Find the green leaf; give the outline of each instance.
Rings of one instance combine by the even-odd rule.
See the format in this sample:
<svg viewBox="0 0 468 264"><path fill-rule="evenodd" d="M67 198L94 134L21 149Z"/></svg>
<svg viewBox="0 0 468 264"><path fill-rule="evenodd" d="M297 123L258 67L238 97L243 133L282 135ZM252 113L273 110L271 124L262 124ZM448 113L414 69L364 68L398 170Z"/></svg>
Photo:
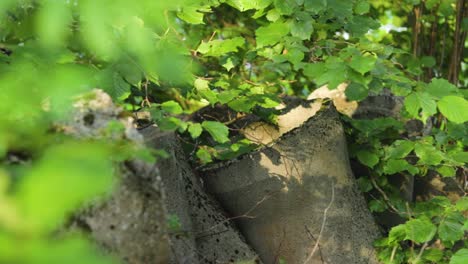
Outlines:
<svg viewBox="0 0 468 264"><path fill-rule="evenodd" d="M282 38L288 34L289 32L289 24L284 22L277 21L266 26L258 28L255 33L256 37L256 42L257 48L260 48L266 46L275 44L282 40Z"/></svg>
<svg viewBox="0 0 468 264"><path fill-rule="evenodd" d="M404 224L406 234L405 238L413 241L417 243L423 243L432 239L436 233L437 227L426 217L420 217L422 218L412 219L408 221Z"/></svg>
<svg viewBox="0 0 468 264"><path fill-rule="evenodd" d="M354 12L359 15L362 15L368 13L370 9L370 5L368 1L359 1L358 3L357 1L355 8L354 7Z"/></svg>
<svg viewBox="0 0 468 264"><path fill-rule="evenodd" d="M240 94L240 91L238 90L227 90L218 94L217 97L220 103L225 104L231 101L235 98Z"/></svg>
<svg viewBox="0 0 468 264"><path fill-rule="evenodd" d="M227 0L227 4L228 4L243 12L244 11L252 9L256 9L258 10L263 9L269 6L272 2L272 0Z"/></svg>
<svg viewBox="0 0 468 264"><path fill-rule="evenodd" d="M349 66L358 72L362 74L364 74L368 72L373 69L375 64L377 60L377 58L373 56L365 56L360 55L356 56L353 56L349 64Z"/></svg>
<svg viewBox="0 0 468 264"><path fill-rule="evenodd" d="M404 105L407 112L414 118L418 118L419 116L419 111L420 107L417 95L415 94L417 93L413 93L411 94L405 98Z"/></svg>
<svg viewBox="0 0 468 264"><path fill-rule="evenodd" d="M197 150L196 155L200 160L203 164L209 163L212 162L212 158L210 152L203 148L201 148Z"/></svg>
<svg viewBox="0 0 468 264"><path fill-rule="evenodd" d="M459 250L452 256L452 257L449 264L464 264L468 263L468 250L467 248L463 248Z"/></svg>
<svg viewBox="0 0 468 264"><path fill-rule="evenodd" d="M120 97L129 91L130 91L130 84L126 82L120 74L116 72L114 72L112 76L113 80L113 86L109 87L104 91L108 92L111 97L115 99Z"/></svg>
<svg viewBox="0 0 468 264"><path fill-rule="evenodd" d="M12 252L6 249L7 254L1 254L0 259L1 263L64 263L75 264L79 263L94 264L114 264L119 263L115 258L109 255L103 254L96 248L95 244L89 242L89 240L76 234L75 236L65 235L60 239L49 239L45 236L33 239L32 238L20 240L22 244L21 255L22 256L11 259L10 253L21 251L16 249ZM12 243L18 241L17 239L13 239ZM5 252L2 246L2 253ZM4 261L5 257L7 261Z"/></svg>
<svg viewBox="0 0 468 264"><path fill-rule="evenodd" d="M379 157L375 154L369 151L365 150L361 150L357 152L357 156L360 162L365 165L371 168L373 168L379 161Z"/></svg>
<svg viewBox="0 0 468 264"><path fill-rule="evenodd" d="M431 95L439 99L440 99L445 96L457 94L458 89L457 88L457 87L447 81L448 80L442 79L434 79L436 78L432 79L431 83L427 85L427 87L425 91Z"/></svg>
<svg viewBox="0 0 468 264"><path fill-rule="evenodd" d="M315 81L319 85L328 83L328 88L331 90L336 88L340 84L346 81L348 74L348 70L346 65L343 60L337 57L329 57L325 63L326 71L322 75L317 77Z"/></svg>
<svg viewBox="0 0 468 264"><path fill-rule="evenodd" d="M345 91L345 94L348 100L353 101L360 101L364 99L368 96L368 89L363 85L355 82L351 82L353 83L349 84Z"/></svg>
<svg viewBox="0 0 468 264"><path fill-rule="evenodd" d="M169 113L174 114L182 114L183 112L183 110L180 105L175 101L171 100L163 103L161 105L162 110L163 110Z"/></svg>
<svg viewBox="0 0 468 264"><path fill-rule="evenodd" d="M452 215L445 218L443 218L439 225L438 232L439 237L444 241L455 242L463 238L464 235L463 224L462 224L464 219L463 215Z"/></svg>
<svg viewBox="0 0 468 264"><path fill-rule="evenodd" d="M279 100L275 100L271 98L265 97L267 98L263 98L263 102L259 103L260 106L264 108L273 108L277 106L281 103Z"/></svg>
<svg viewBox="0 0 468 264"><path fill-rule="evenodd" d="M202 131L202 127L201 124L197 123L191 123L190 125L189 123L188 131L193 139L197 138L201 135Z"/></svg>
<svg viewBox="0 0 468 264"><path fill-rule="evenodd" d="M182 11L177 13L177 16L181 19L191 24L204 24L203 20L204 16L205 15L197 10L199 8L188 5L182 8Z"/></svg>
<svg viewBox="0 0 468 264"><path fill-rule="evenodd" d="M357 179L357 183L359 187L362 192L367 192L373 189L373 186L370 180L366 177L363 176Z"/></svg>
<svg viewBox="0 0 468 264"><path fill-rule="evenodd" d="M229 130L227 126L219 122L213 121L205 121L202 123L202 127L212 136L214 140L220 143L225 143L229 141L228 134L229 136Z"/></svg>
<svg viewBox="0 0 468 264"><path fill-rule="evenodd" d="M441 113L449 120L455 123L463 123L468 121L468 101L462 97L456 96L444 96L437 104L437 105Z"/></svg>
<svg viewBox="0 0 468 264"><path fill-rule="evenodd" d="M127 82L136 86L142 79L143 76L139 68L129 63L120 63L115 66L116 69Z"/></svg>
<svg viewBox="0 0 468 264"><path fill-rule="evenodd" d="M328 7L332 9L337 17L343 18L347 17L351 17L353 13L353 7L354 1L344 0L327 0L328 4Z"/></svg>
<svg viewBox="0 0 468 264"><path fill-rule="evenodd" d="M257 103L253 101L248 98L239 98L228 103L228 106L234 110L240 112L250 112L252 109L256 104Z"/></svg>
<svg viewBox="0 0 468 264"><path fill-rule="evenodd" d="M423 252L422 259L427 260L434 263L439 263L443 256L444 255L442 250L435 248L430 248L428 249L427 249Z"/></svg>
<svg viewBox="0 0 468 264"><path fill-rule="evenodd" d="M296 1L294 0L274 0L274 4L276 8L276 10L278 10L281 15L291 15L294 11L294 10L297 6Z"/></svg>
<svg viewBox="0 0 468 264"><path fill-rule="evenodd" d="M416 174L419 170L417 168L410 164L405 160L401 159L389 159L384 165L384 173L390 175L407 170L408 171L412 174Z"/></svg>
<svg viewBox="0 0 468 264"><path fill-rule="evenodd" d="M387 149L387 158L396 159L401 159L406 157L414 148L414 142L406 140L396 140L392 145L392 146Z"/></svg>
<svg viewBox="0 0 468 264"><path fill-rule="evenodd" d="M177 129L182 125L183 121L182 122L179 118L173 117L164 117L156 121L159 128L162 130L168 131L172 131Z"/></svg>
<svg viewBox="0 0 468 264"><path fill-rule="evenodd" d="M291 35L298 38L302 40L309 40L313 32L313 27L312 20L300 20L298 21L296 20L292 23L291 28Z"/></svg>
<svg viewBox="0 0 468 264"><path fill-rule="evenodd" d="M437 6L440 2L440 0L426 0L425 3L426 7L429 9L431 9Z"/></svg>
<svg viewBox="0 0 468 264"><path fill-rule="evenodd" d="M454 177L456 173L456 171L453 167L447 166L442 166L435 169L444 177Z"/></svg>
<svg viewBox="0 0 468 264"><path fill-rule="evenodd" d="M459 211L464 211L468 210L468 197L465 196L465 197L460 198L457 202L455 206L455 208Z"/></svg>
<svg viewBox="0 0 468 264"><path fill-rule="evenodd" d="M202 78L197 78L194 82L194 86L198 91L205 90L209 90L209 82L208 80L200 79Z"/></svg>
<svg viewBox="0 0 468 264"><path fill-rule="evenodd" d="M304 7L306 11L310 11L316 13L318 13L326 8L327 4L327 1L325 0L304 0Z"/></svg>
<svg viewBox="0 0 468 264"><path fill-rule="evenodd" d="M369 203L369 208L371 211L372 212L382 212L386 210L387 209L387 205L381 200L371 200Z"/></svg>
<svg viewBox="0 0 468 264"><path fill-rule="evenodd" d="M39 36L38 40L45 46L53 47L57 47L61 45L65 42L67 36L70 32L67 25L71 22L72 18L71 9L69 5L61 1L43 1L41 8L36 21L37 32Z"/></svg>
<svg viewBox="0 0 468 264"><path fill-rule="evenodd" d="M317 62L319 63L308 63L304 68L304 74L312 80L314 80L326 72L325 63L321 62Z"/></svg>
<svg viewBox="0 0 468 264"><path fill-rule="evenodd" d="M229 72L233 67L234 69L235 65L233 60L230 56L229 58L227 58L225 62L221 65Z"/></svg>
<svg viewBox="0 0 468 264"><path fill-rule="evenodd" d="M439 165L444 158L443 153L435 148L434 146L424 143L419 143L419 142L415 144L415 152L417 156L421 159L417 162L420 164L433 165Z"/></svg>
<svg viewBox="0 0 468 264"><path fill-rule="evenodd" d="M468 152L462 151L456 151L449 154L450 158L451 158L458 162L463 163L468 163Z"/></svg>
<svg viewBox="0 0 468 264"><path fill-rule="evenodd" d="M197 51L207 56L219 57L225 55L230 52L237 52L239 47L243 46L245 42L244 38L240 37L236 37L231 39L218 40L214 40L207 42L202 42L198 48Z"/></svg>
<svg viewBox="0 0 468 264"><path fill-rule="evenodd" d="M182 225L180 219L177 215L171 214L170 214L167 219L167 226L170 231L175 232L182 230Z"/></svg>
<svg viewBox="0 0 468 264"><path fill-rule="evenodd" d="M350 22L345 25L345 30L346 30L354 37L359 37L363 36L371 29L378 29L380 25L380 23L370 17L366 16L354 16L350 21Z"/></svg>
<svg viewBox="0 0 468 264"><path fill-rule="evenodd" d="M424 123L428 117L435 114L437 111L437 106L435 101L431 97L428 93L415 92L406 97L404 104L406 109L411 116L415 118L421 119ZM419 116L419 111L422 110L422 117Z"/></svg>
<svg viewBox="0 0 468 264"><path fill-rule="evenodd" d="M274 22L278 20L281 16L278 11L277 9L271 9L267 14L266 16L269 21Z"/></svg>
<svg viewBox="0 0 468 264"><path fill-rule="evenodd" d="M435 66L436 62L435 58L431 56L423 56L420 61L421 65L425 67L431 68L431 67Z"/></svg>
<svg viewBox="0 0 468 264"><path fill-rule="evenodd" d="M389 233L388 240L389 238L388 243L390 245L396 245L400 242L404 240L406 236L406 228L404 224L400 224L392 228Z"/></svg>
<svg viewBox="0 0 468 264"><path fill-rule="evenodd" d="M56 228L65 220L66 214L70 213L95 195L102 194L107 191L112 187L113 177L113 169L108 150L102 145L83 142L77 142L75 143L67 143L52 147L47 150L43 157L29 174L24 177L17 187L18 205L22 213L23 220L27 222L29 227L35 228L39 232L46 232Z"/></svg>
<svg viewBox="0 0 468 264"><path fill-rule="evenodd" d="M202 90L198 92L204 99L208 100L208 102L212 105L213 105L218 102L217 95L217 93L209 89L205 89L207 90Z"/></svg>

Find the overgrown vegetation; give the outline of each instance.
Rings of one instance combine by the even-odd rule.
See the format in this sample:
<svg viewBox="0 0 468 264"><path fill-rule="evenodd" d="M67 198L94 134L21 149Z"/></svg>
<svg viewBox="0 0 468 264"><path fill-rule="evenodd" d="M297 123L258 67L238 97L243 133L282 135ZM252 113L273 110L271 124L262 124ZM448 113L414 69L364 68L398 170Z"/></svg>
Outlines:
<svg viewBox="0 0 468 264"><path fill-rule="evenodd" d="M53 130L54 124L68 116L73 96L95 87L103 88L130 112L149 111L160 128L176 130L193 139L195 158L202 163L229 158L253 149L252 143L245 139L230 136L228 125L232 120L220 122L215 118L194 123L180 117L207 105L226 105L238 115L253 114L275 124L275 109L284 96L306 96L323 84L334 90L341 83L347 82L346 97L351 101L362 101L385 90L405 99L400 115L369 120L343 117L349 126L350 155L367 168L358 180L361 189L370 195L369 206L373 212L389 211L399 215L405 222L390 229L386 237L376 242L382 263L468 263L467 222L467 128L468 114L466 37L468 29L468 2L464 0L408 0L391 2L376 0L257 0L101 1L5 0L0 2L0 85L1 89L0 146L2 162L0 173L0 262L12 263L47 262L78 262L100 263L112 260L94 253L90 245L80 238L67 237L51 242L50 233L63 223L66 215L89 198L112 188L112 160L107 159L113 148L122 147L118 142L110 146L93 140L84 144ZM429 174L441 178L454 178L460 189L458 196L439 196L426 200L404 200L399 189L388 179L392 177L425 177ZM113 158L117 160L129 158L129 154ZM408 124L418 124L416 130Z"/></svg>

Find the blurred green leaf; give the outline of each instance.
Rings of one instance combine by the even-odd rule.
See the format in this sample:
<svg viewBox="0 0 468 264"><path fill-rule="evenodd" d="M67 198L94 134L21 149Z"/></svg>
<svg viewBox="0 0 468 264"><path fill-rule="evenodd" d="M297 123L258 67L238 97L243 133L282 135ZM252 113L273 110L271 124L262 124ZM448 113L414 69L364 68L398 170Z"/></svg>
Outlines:
<svg viewBox="0 0 468 264"><path fill-rule="evenodd" d="M459 250L451 257L450 262L449 264L464 264L468 262L468 249L464 248L463 248Z"/></svg>
<svg viewBox="0 0 468 264"><path fill-rule="evenodd" d="M112 186L113 180L113 168L111 162L108 158L109 154L104 146L83 142L70 142L49 148L35 167L20 183L18 190L17 201L22 213L30 226L37 232L51 231L63 222L65 214L70 213L89 199L89 198L109 191Z"/></svg>
<svg viewBox="0 0 468 264"><path fill-rule="evenodd" d="M44 47L56 47L62 45L65 41L68 34L70 34L69 27L71 23L72 16L71 11L71 3L67 3L64 1L47 0L43 0L42 6L40 9L39 14L37 20L37 30L40 42L44 44Z"/></svg>

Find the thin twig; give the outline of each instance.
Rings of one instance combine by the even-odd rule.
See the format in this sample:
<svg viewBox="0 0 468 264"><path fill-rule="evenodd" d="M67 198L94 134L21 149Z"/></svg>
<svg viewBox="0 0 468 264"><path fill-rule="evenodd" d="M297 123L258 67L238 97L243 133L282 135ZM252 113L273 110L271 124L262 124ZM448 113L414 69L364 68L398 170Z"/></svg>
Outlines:
<svg viewBox="0 0 468 264"><path fill-rule="evenodd" d="M335 196L334 189L334 184L332 181L332 191L330 203L328 205L325 209L323 214L323 218L321 227L317 240L311 253L307 258L304 263L308 263L315 253L317 249L319 246L320 240L324 230L327 218L327 213L328 211L331 207L334 201Z"/></svg>
<svg viewBox="0 0 468 264"><path fill-rule="evenodd" d="M394 263L393 262L396 252L398 245L395 245L392 250L392 251L390 259L390 263Z"/></svg>
<svg viewBox="0 0 468 264"><path fill-rule="evenodd" d="M382 196L385 201L390 208L397 213L400 213L400 211L394 207L390 200L386 194L378 185L373 177L371 175L370 179L372 184Z"/></svg>
<svg viewBox="0 0 468 264"><path fill-rule="evenodd" d="M422 248L421 248L419 253L413 262L416 264L417 262L418 264L418 262L427 246L428 246L428 241L427 241L423 244Z"/></svg>

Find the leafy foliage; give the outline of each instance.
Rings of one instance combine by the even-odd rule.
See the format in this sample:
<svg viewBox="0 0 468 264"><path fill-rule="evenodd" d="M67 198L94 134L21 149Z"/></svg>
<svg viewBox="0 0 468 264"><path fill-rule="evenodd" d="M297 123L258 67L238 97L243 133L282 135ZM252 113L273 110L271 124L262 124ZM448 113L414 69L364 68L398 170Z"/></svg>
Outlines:
<svg viewBox="0 0 468 264"><path fill-rule="evenodd" d="M467 7L454 0L408 0L391 2L380 0L246 0L104 1L2 0L0 4L0 85L1 89L0 144L0 250L0 262L74 262L73 256L84 256L91 264L113 261L95 253L81 238L72 237L50 243L48 235L63 223L64 217L91 197L109 191L112 185L112 162L107 158L121 142L105 146L99 142L81 142L51 131L56 122L68 116L73 96L95 87L102 88L130 112L147 111L161 129L176 130L194 143L193 155L202 163L231 158L257 148L251 142L236 135L230 127L232 121L211 117L195 122L184 117L205 106L226 106L238 116L250 114L275 123L275 109L285 95L305 96L325 84L332 90L344 82L348 84L345 94L350 101L363 101L369 96L388 92L405 99L399 116L376 118L371 120L342 118L348 122L351 156L368 169L357 181L362 191L370 194L369 208L374 212L393 211L408 221L389 230L387 237L375 242L383 263L466 263L467 198L451 201L444 197L414 203L403 200L388 178L397 175L422 177L430 173L453 178L466 173L468 115L466 67L466 19L461 20ZM21 252L13 246L23 237L29 251ZM16 164L10 160L27 152L28 162ZM409 129L410 122L421 122L424 129ZM126 154L112 159L117 161L132 157ZM118 125L108 131L119 131ZM56 196L65 197L58 202Z"/></svg>

